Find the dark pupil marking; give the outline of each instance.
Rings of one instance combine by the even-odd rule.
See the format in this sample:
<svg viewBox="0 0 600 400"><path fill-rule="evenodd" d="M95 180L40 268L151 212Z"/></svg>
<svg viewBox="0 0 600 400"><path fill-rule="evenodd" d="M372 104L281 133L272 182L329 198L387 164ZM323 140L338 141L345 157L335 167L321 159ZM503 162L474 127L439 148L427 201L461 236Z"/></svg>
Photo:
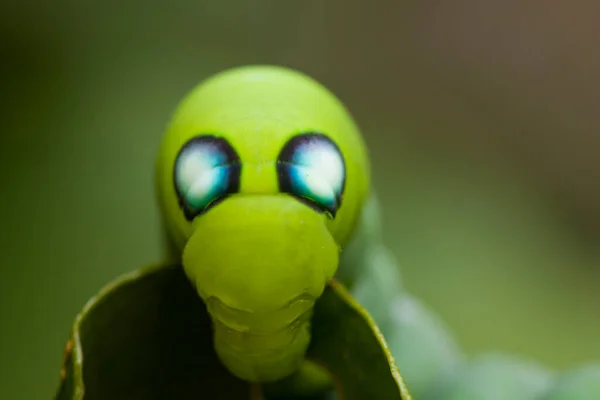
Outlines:
<svg viewBox="0 0 600 400"><path fill-rule="evenodd" d="M309 132L295 136L287 142L277 158L277 172L280 191L294 196L303 202L317 210L326 213L333 219L341 205L343 193L345 186L345 165L343 156L339 148L330 138L323 134L314 132Z"/></svg>
<svg viewBox="0 0 600 400"><path fill-rule="evenodd" d="M182 147L177 156L174 168L174 184L179 203L187 220L191 221L197 216L205 212L231 194L239 191L241 167L239 156L226 139L210 135L201 135L191 139Z"/></svg>

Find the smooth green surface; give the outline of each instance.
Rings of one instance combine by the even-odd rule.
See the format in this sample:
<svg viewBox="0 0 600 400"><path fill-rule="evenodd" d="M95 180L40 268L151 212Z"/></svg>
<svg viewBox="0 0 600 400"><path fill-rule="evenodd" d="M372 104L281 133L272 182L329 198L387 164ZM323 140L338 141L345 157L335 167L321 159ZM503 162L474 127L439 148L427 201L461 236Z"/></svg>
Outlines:
<svg viewBox="0 0 600 400"><path fill-rule="evenodd" d="M176 265L141 269L117 279L100 291L84 308L73 326L73 348L66 358L66 374L57 394L57 400L182 399L194 399L205 397L224 399L249 399L252 392L250 385L230 374L219 360L213 347L211 322L205 306L186 278L181 267ZM312 329L312 341L308 353L309 358L332 374L337 390L345 400L381 399L392 400L407 400L411 399L384 340L370 318L339 283L329 284L316 306ZM285 387L278 390L285 393Z"/></svg>
<svg viewBox="0 0 600 400"><path fill-rule="evenodd" d="M245 2L147 1L144 6L108 0L94 3L18 1L1 3L3 64L1 70L0 211L0 399L50 399L55 387L64 341L74 317L89 297L108 281L134 267L156 262L160 255L161 235L151 170L164 126L180 97L202 79L227 67L259 62L281 63L310 72L341 95L361 124L374 159L374 178L385 213L385 242L401 263L404 286L443 319L468 355L491 349L504 350L543 362L550 367L565 368L600 358L598 306L600 302L598 256L584 247L600 248L573 219L574 212L585 222L594 220L583 205L600 203L579 187L598 187L596 164L585 163L578 149L584 149L597 161L596 147L576 135L586 123L597 129L597 108L585 104L597 94L588 74L574 72L595 65L575 56L578 51L594 56L582 42L565 36L555 20L556 31L544 33L534 6L528 15L540 24L527 24L526 11L512 3L494 3L514 7L513 17L492 7L483 17L480 2L446 3L458 19L448 18L433 3L388 1L366 9L362 1L300 2ZM543 54L565 54L564 63L547 62ZM511 32L520 38L512 41L504 27L518 24L522 28ZM532 37L540 39L529 46L514 45ZM457 49L458 35L464 33L464 47ZM567 192L552 192L555 182Z"/></svg>

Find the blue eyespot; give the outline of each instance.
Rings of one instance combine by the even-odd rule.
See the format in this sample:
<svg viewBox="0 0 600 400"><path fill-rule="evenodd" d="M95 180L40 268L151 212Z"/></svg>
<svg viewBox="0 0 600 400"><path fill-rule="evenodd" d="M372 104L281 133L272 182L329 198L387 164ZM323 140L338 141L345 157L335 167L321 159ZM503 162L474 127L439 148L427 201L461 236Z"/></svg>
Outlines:
<svg viewBox="0 0 600 400"><path fill-rule="evenodd" d="M346 175L344 158L338 146L326 135L311 132L298 135L288 141L280 153L277 163L278 178L280 191L293 195L320 211L327 213L333 219L341 205Z"/></svg>
<svg viewBox="0 0 600 400"><path fill-rule="evenodd" d="M231 145L224 139L209 135L201 135L193 138L182 147L176 159L174 170L174 180L175 188L179 201L187 220L191 221L200 214L206 211L228 195L239 190L241 166L239 157Z"/></svg>

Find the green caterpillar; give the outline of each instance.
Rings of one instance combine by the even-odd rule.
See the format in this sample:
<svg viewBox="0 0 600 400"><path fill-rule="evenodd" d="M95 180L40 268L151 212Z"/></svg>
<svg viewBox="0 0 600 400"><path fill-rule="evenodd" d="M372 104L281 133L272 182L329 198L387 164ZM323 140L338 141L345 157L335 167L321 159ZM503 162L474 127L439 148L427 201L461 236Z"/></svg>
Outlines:
<svg viewBox="0 0 600 400"><path fill-rule="evenodd" d="M207 306L213 323L214 345L220 359L230 372L246 381L267 382L279 380L310 365L304 357L310 338L311 311L329 279L341 279L371 314L384 333L413 396L418 399L468 400L473 399L600 399L600 367L586 368L584 382L569 386L543 368L502 357L468 361L441 323L419 302L403 292L396 262L382 242L376 195L370 187L370 161L360 131L343 104L323 86L302 73L276 66L247 66L224 71L199 84L179 105L164 135L156 169L158 195L164 220L172 245L171 256L182 262L187 276ZM591 397L578 397L577 393L591 393Z"/></svg>
<svg viewBox="0 0 600 400"><path fill-rule="evenodd" d="M159 194L166 223L187 275L206 304L213 321L215 348L221 360L232 373L246 380L266 382L280 379L299 369L309 342L309 325L312 307L338 269L340 251L351 236L369 189L369 161L360 133L343 105L321 85L299 73L276 67L245 67L221 73L198 86L183 102L175 113L162 143L157 171Z"/></svg>

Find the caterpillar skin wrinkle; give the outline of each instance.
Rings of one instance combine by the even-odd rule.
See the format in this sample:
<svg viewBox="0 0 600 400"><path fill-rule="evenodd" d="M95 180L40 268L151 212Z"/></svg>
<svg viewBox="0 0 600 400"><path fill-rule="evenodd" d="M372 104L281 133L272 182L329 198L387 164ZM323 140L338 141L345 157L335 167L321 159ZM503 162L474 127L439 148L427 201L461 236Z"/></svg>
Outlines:
<svg viewBox="0 0 600 400"><path fill-rule="evenodd" d="M235 375L247 381L268 382L284 378L301 367L310 339L310 320L315 302L322 294L328 281L336 275L341 251L351 238L369 192L371 167L360 131L345 107L330 91L308 76L286 68L271 66L245 66L221 72L200 83L179 104L164 134L157 164L157 186L164 221L186 275L206 304L213 323L215 349L222 363Z"/></svg>

